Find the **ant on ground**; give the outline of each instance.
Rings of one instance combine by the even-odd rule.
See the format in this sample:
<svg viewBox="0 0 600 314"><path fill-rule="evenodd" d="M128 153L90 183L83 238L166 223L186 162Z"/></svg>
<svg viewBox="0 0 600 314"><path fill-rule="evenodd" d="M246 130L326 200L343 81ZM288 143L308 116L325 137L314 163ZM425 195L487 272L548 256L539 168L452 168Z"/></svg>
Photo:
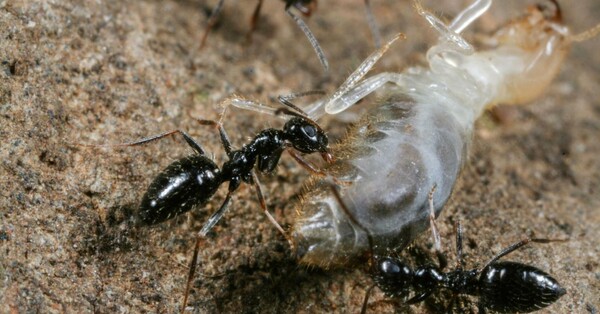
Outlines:
<svg viewBox="0 0 600 314"><path fill-rule="evenodd" d="M274 114L291 116L282 129L267 128L261 131L248 143L235 151L221 122L210 120L196 119L199 124L217 128L228 159L221 168L205 154L204 149L185 131L177 129L133 142L120 144L96 145L77 144L81 146L91 147L140 146L178 133L196 153L176 160L159 173L149 186L140 203L137 222L141 225L153 225L166 221L207 203L223 183L229 182L228 193L218 210L211 215L198 232L185 293L183 307L184 311L196 266L196 262L201 241L223 216L229 205L233 194L243 182L254 186L262 209L271 223L287 238L287 234L269 212L254 168L263 173L269 173L274 171L284 151L288 152L299 164L311 172L320 175L326 175L311 163L303 158L300 154L320 153L325 162L332 162L333 158L328 149L328 139L324 131L298 107L291 103L290 99L315 94L322 94L319 90L277 97L284 107L274 110ZM244 101L235 98L228 101Z"/></svg>
<svg viewBox="0 0 600 314"><path fill-rule="evenodd" d="M486 309L502 313L531 312L539 310L552 304L565 294L566 290L549 274L533 266L524 263L498 260L532 242L539 243L561 242L566 240L552 239L526 238L507 247L488 261L483 267L472 269L465 269L463 254L463 244L462 227L459 220L456 225L456 244L457 264L454 270L444 273L441 268L432 265L420 266L414 270L399 258L390 256L380 256L371 252L371 275L375 284L367 289L361 312L363 314L367 311L369 294L376 285L388 296L403 299L406 304L415 304L423 301L435 292L444 289L450 290L456 295L470 295L479 297L478 308L480 313L485 313ZM330 187L346 213L355 226L367 233L370 244L373 252L373 240L371 234L352 217L342 201L341 195L334 184L330 182ZM450 310L456 299L455 297L447 309ZM409 298L412 289L413 295Z"/></svg>

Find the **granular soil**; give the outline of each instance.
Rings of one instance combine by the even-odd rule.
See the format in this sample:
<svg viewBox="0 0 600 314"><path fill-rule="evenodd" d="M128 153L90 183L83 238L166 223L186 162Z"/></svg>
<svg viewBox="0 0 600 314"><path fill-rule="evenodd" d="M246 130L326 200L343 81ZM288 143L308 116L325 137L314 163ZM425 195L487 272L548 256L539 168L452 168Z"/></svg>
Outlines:
<svg viewBox="0 0 600 314"><path fill-rule="evenodd" d="M209 204L179 218L151 227L138 228L129 223L148 184L167 164L191 152L182 139L164 140L141 147L88 148L76 144L121 143L175 129L187 130L220 164L226 159L215 129L198 125L194 118L218 119L222 100L234 94L272 104L280 94L319 89L332 92L374 48L361 0L323 0L308 22L332 65L326 76L304 36L284 12L282 1L265 1L259 25L250 42L246 41L254 2L228 0L203 50L197 46L209 13L217 1L144 1L52 1L0 0L0 313L101 313L178 312L181 306L195 234L210 213L217 209L226 192L225 184ZM438 220L450 266L454 265L454 223L460 218L465 228L467 264L480 265L502 248L526 236L570 239L565 243L534 244L505 258L531 264L552 274L569 292L543 313L596 313L600 305L600 158L600 37L574 45L558 76L543 97L526 106L498 108L478 120L470 156L452 196ZM261 212L252 188L245 186L237 192L230 210L215 228L200 252L200 267L187 306L195 312L282 313L359 312L366 289L372 284L363 264L343 269L321 270L298 265L283 238ZM372 7L385 39L403 31L408 39L394 45L373 71L401 71L404 67L423 63L426 49L437 37L417 15L408 1L372 0ZM285 154L275 175L261 177L270 210L286 228L294 222L293 204L308 174ZM231 108L223 121L237 148L262 128L283 125L279 118ZM562 1L565 22L577 32L600 23L600 3L594 0ZM375 288L368 312L426 313L439 311L452 297L442 292L427 302L409 307L389 301ZM474 40L473 33L485 33L523 9L523 1L498 1L486 16L466 33ZM453 17L469 1L428 1L423 4L445 18ZM431 254L431 235L425 232L403 256L414 262L418 251ZM333 116L319 121L335 140L344 134L347 123ZM475 299L465 298L463 306L474 309Z"/></svg>

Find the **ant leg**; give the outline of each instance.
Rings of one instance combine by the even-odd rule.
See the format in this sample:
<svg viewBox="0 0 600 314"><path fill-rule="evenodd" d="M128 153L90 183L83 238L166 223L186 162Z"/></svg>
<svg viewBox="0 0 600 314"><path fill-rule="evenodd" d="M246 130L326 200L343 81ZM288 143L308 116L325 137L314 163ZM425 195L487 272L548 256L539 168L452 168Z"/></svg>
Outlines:
<svg viewBox="0 0 600 314"><path fill-rule="evenodd" d="M204 155L205 153L201 146L190 136L184 131L176 129L178 130L174 130L160 134L148 137L142 139L137 141L117 144L106 144L102 145L88 144L74 144L78 146L89 147L125 147L143 145L151 142L156 141L171 135L176 134L181 134L189 146L193 149L200 155Z"/></svg>
<svg viewBox="0 0 600 314"><path fill-rule="evenodd" d="M260 183L256 174L254 170L252 172L251 170L252 179L256 189L257 196L259 200L260 205L268 219L289 242L289 237L281 226L270 213L268 210L262 189L260 185Z"/></svg>
<svg viewBox="0 0 600 314"><path fill-rule="evenodd" d="M490 7L492 3L492 0L476 0L469 6L459 13L453 20L448 27L451 30L457 33L460 33L466 28L475 20L487 11Z"/></svg>
<svg viewBox="0 0 600 314"><path fill-rule="evenodd" d="M420 302L424 300L428 297L433 293L433 290L429 289L424 292L417 295L404 302L407 304L415 304Z"/></svg>
<svg viewBox="0 0 600 314"><path fill-rule="evenodd" d="M370 294L373 289L376 285L373 285L367 289L364 299L363 304L361 308L361 314L366 314L368 306L368 300L370 296Z"/></svg>
<svg viewBox="0 0 600 314"><path fill-rule="evenodd" d="M433 201L433 197L434 193L437 188L437 184L434 184L428 195L428 201L430 210L429 221L430 219L430 224L432 231L432 237L434 241L434 244L435 250L439 252L441 249L441 240L437 226L435 220L436 218L435 213L435 209Z"/></svg>
<svg viewBox="0 0 600 314"><path fill-rule="evenodd" d="M249 43L252 41L252 35L256 29L257 27L258 20L262 6L263 2L263 0L258 0L258 2L253 13L250 23L250 29L247 35L246 41Z"/></svg>
<svg viewBox="0 0 600 314"><path fill-rule="evenodd" d="M285 11L295 22L305 35L309 41L314 50L317 55L322 66L326 72L330 71L329 70L329 65L327 60L316 38L304 21L300 18L291 12L288 7Z"/></svg>
<svg viewBox="0 0 600 314"><path fill-rule="evenodd" d="M461 223L460 225L460 220L457 220L455 228L456 228L456 244L457 264L456 269L459 270L463 270L464 268L463 247L463 240L462 234L463 232Z"/></svg>
<svg viewBox="0 0 600 314"><path fill-rule="evenodd" d="M507 255L511 253L516 250L517 250L531 242L539 243L562 242L568 241L565 239L551 239L529 238L524 239L515 243L504 249L499 253L495 256L482 267L477 271L479 272L483 271L487 267L502 257Z"/></svg>
<svg viewBox="0 0 600 314"><path fill-rule="evenodd" d="M184 313L186 307L190 289L195 273L197 265L197 261L199 249L202 241L215 224L221 219L229 205L233 191L230 190L220 208L214 213L209 218L198 233L196 239L196 243L193 254L188 275L182 308L181 313Z"/></svg>
<svg viewBox="0 0 600 314"><path fill-rule="evenodd" d="M209 33L213 26L217 23L218 17L223 6L224 0L220 0L217 4L213 9L208 19L206 28L201 38L200 47L201 50L205 45L206 40Z"/></svg>
<svg viewBox="0 0 600 314"><path fill-rule="evenodd" d="M380 48L382 43L382 39L381 34L379 30L379 27L371 9L371 7L370 0L364 0L365 6L365 10L366 14L367 22L371 31L375 45L376 48Z"/></svg>
<svg viewBox="0 0 600 314"><path fill-rule="evenodd" d="M199 124L204 125L212 126L217 128L219 132L221 141L227 155L231 158L232 148L232 146L228 136L224 128L221 123L213 120L196 119Z"/></svg>

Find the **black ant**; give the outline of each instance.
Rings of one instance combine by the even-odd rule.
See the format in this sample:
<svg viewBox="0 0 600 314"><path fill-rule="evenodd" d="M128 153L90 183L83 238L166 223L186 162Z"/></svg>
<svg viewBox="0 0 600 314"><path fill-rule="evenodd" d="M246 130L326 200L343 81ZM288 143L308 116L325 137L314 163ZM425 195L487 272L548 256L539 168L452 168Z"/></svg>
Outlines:
<svg viewBox="0 0 600 314"><path fill-rule="evenodd" d="M423 301L437 290L448 289L456 295L461 294L471 295L479 297L478 307L481 314L487 309L501 313L532 312L551 305L567 292L552 276L537 268L523 263L507 261L497 261L502 257L521 248L531 242L546 243L562 240L536 239L528 238L510 245L491 259L481 268L465 270L462 249L462 227L458 221L456 228L457 265L455 269L445 273L438 267L430 265L418 267L413 270L398 258L373 256L374 261L372 277L378 287L387 295L391 297L408 298L411 289L415 294L404 303L413 304ZM372 287L368 291L364 301L362 313L366 312L368 297Z"/></svg>
<svg viewBox="0 0 600 314"><path fill-rule="evenodd" d="M374 253L373 239L368 230L361 225L351 214L344 204L337 188L333 182L329 182L330 188L355 227L360 229L367 234L371 250L371 273L375 284L367 290L361 312L366 313L370 292L376 285L389 297L407 299L410 294L410 290L414 291L413 296L404 302L408 304L414 304L423 301L436 291L443 289L451 290L455 295L462 294L470 295L479 297L478 309L481 314L487 309L503 313L532 312L548 306L553 303L566 293L565 289L550 275L535 267L518 262L498 261L501 257L521 248L531 242L546 243L565 240L557 240L530 238L526 238L507 247L487 262L483 267L469 270L464 269L462 229L459 221L456 225L456 237L457 265L454 270L444 273L441 268L431 265L418 267L414 270L398 258L389 256L380 256Z"/></svg>
<svg viewBox="0 0 600 314"><path fill-rule="evenodd" d="M139 209L138 220L141 225L154 225L173 218L209 201L222 183L229 182L228 192L219 209L211 215L198 233L186 289L183 308L184 309L195 270L197 257L201 241L224 214L231 200L232 195L243 182L254 185L262 209L270 220L285 237L285 232L268 211L254 168L263 173L269 173L274 171L283 152L287 150L296 161L311 172L323 175L325 174L300 156L298 152L305 154L320 153L325 161L332 162L333 158L328 151L328 138L323 130L299 108L290 102L291 98L320 93L315 91L279 97L279 101L288 108L275 109L275 114L284 114L292 116L281 130L271 128L260 131L252 141L238 150L233 150L229 137L219 121L196 119L199 124L217 127L221 141L229 159L219 168L217 164L206 156L204 149L183 130L175 130L133 142L108 146L134 146L146 144L179 133L196 153L173 162L153 180L142 199ZM101 145L82 145L96 147Z"/></svg>
<svg viewBox="0 0 600 314"><path fill-rule="evenodd" d="M302 113L281 107L278 112L293 116L284 126L282 130L270 128L259 132L252 141L238 150L233 150L228 135L219 121L197 119L199 124L216 127L220 134L220 138L229 160L224 163L221 169L207 156L201 146L185 132L181 130L175 130L130 143L122 144L118 146L132 146L145 144L175 134L181 134L187 143L196 153L173 162L157 176L148 188L140 204L139 217L142 224L154 225L175 217L207 202L215 193L221 184L229 182L228 194L220 208L209 220L203 228L207 233L222 216L231 198L232 193L244 182L255 186L262 208L273 223L274 221L268 213L262 193L254 171L255 164L261 173L273 172L284 150L288 151L299 163L314 172L320 172L293 150L308 154L318 152L329 162L332 158L328 151L328 139L324 131L312 120ZM300 110L284 97L278 97L282 103L296 110Z"/></svg>

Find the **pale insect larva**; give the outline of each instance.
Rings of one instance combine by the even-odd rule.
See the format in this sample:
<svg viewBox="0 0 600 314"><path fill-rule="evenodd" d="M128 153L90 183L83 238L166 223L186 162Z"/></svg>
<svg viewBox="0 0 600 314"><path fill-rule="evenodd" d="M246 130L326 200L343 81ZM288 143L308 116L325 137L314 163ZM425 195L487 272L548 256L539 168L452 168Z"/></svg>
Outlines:
<svg viewBox="0 0 600 314"><path fill-rule="evenodd" d="M561 11L556 1L548 2L554 6L531 7L526 15L505 25L489 39L496 44L490 50L477 51L459 35L463 30L490 7L492 0L477 0L454 19L450 25L446 25L415 1L416 9L441 35L438 43L427 51L428 67L410 68L401 73L382 73L360 81L369 69L385 51L384 47L367 59L330 98L317 102L307 109L315 119L324 114L335 114L346 109L375 90L388 94L388 98L365 115L345 139L331 150L337 161L323 170L339 181L348 181L352 183L340 187L341 197L349 212L342 210L339 202L327 187L328 179L320 177L312 178L296 209L298 214L289 239L301 263L326 267L348 264L370 252L368 237L356 224L363 226L372 234L375 255L389 249L402 249L427 227L430 214L429 194L433 187L437 187L433 197L435 216L439 214L451 194L455 182L466 159L475 121L487 107L498 103L517 104L531 101L543 92L557 73L571 43L585 36L571 36L567 27L561 24ZM584 33L589 37L598 32L597 28Z"/></svg>
<svg viewBox="0 0 600 314"><path fill-rule="evenodd" d="M447 26L415 1L416 11L440 33L439 42L427 51L428 67L411 67L400 73L384 72L361 80L399 35L368 57L332 96L308 106L306 111L315 120L325 114L336 114L348 108L372 92L380 91L388 95L387 99L365 114L342 142L331 148L336 162L322 170L339 182L350 182L340 186L341 201L346 205L348 212L344 211L329 187L330 179L318 175L310 179L306 190L296 208L297 216L288 239L301 263L325 267L345 265L371 252L365 229L372 235L374 255L390 249L401 250L426 228L431 215L430 208L438 215L448 199L461 169L466 160L475 121L486 108L498 103L519 104L533 100L544 91L558 71L572 42L585 40L600 33L600 25L578 35L570 35L568 28L562 24L560 7L556 1L546 1L551 5L532 7L524 16L505 25L488 39L496 45L487 50L477 51L459 35L462 31L489 9L493 0L476 0ZM274 110L251 101L232 99L230 103L237 107L273 114Z"/></svg>

